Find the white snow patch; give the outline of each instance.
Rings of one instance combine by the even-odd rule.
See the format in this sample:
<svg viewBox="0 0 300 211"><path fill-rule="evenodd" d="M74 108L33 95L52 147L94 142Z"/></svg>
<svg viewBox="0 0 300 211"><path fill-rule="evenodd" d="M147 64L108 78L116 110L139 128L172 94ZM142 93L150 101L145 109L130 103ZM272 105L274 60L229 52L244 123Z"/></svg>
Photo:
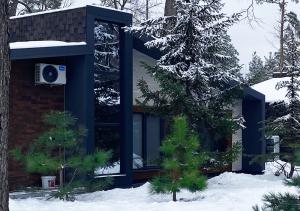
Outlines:
<svg viewBox="0 0 300 211"><path fill-rule="evenodd" d="M120 173L120 163L119 161L114 163L112 164L114 165L104 167L98 168L94 171L95 175L111 174L116 174Z"/></svg>
<svg viewBox="0 0 300 211"><path fill-rule="evenodd" d="M289 100L286 96L287 92L287 88L282 88L277 90L276 87L277 83L281 81L289 81L289 77L285 77L283 78L273 78L260 83L256 84L251 87L252 88L257 91L265 95L265 101L269 103L272 103L280 101L284 101L288 104Z"/></svg>
<svg viewBox="0 0 300 211"><path fill-rule="evenodd" d="M18 49L35 48L51 47L55 47L72 46L79 46L86 45L86 42L66 42L60 41L47 40L43 41L32 41L20 42L16 42L10 43L10 49Z"/></svg>
<svg viewBox="0 0 300 211"><path fill-rule="evenodd" d="M122 189L116 189L80 195L77 197L77 201L73 202L67 202L56 200L49 200L33 198L17 200L10 199L10 211L33 211L37 210L42 211L87 211L85 210L94 211L104 210L107 211L160 211L180 211L184 210L193 211L203 210L208 211L252 211L252 206L256 204L261 205L261 200L263 195L269 192L291 192L296 193L296 189L292 187L288 187L283 184L283 177L277 177L273 175L274 167L270 162L266 167L266 171L264 175L257 175L239 174L228 172L208 180L208 188L202 192L197 192L193 194L186 191L183 191L178 194L178 198L186 199L175 202L171 202L171 195L153 195L149 194L149 182L138 188Z"/></svg>

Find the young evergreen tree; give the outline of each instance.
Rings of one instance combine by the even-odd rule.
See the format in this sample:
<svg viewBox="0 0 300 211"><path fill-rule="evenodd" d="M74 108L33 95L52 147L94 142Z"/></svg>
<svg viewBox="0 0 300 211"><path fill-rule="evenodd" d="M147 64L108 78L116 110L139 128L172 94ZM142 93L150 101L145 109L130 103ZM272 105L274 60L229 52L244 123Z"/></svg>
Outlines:
<svg viewBox="0 0 300 211"><path fill-rule="evenodd" d="M276 118L268 120L267 127L268 131L281 137L280 145L281 147L281 151L280 155L283 160L290 163L291 167L290 171L285 175L289 178L292 178L294 172L296 156L296 152L300 150L300 99L299 95L300 87L300 42L299 37L296 37L297 31L292 24L289 24L285 32L285 43L284 48L285 56L284 67L284 71L288 73L289 79L284 80L279 82L276 86L277 89L287 88L286 97L290 100L286 104L287 111L284 116L277 116ZM282 102L283 105L286 102Z"/></svg>
<svg viewBox="0 0 300 211"><path fill-rule="evenodd" d="M279 57L278 53L275 53L269 52L269 56L268 57L264 57L264 68L266 73L267 79L271 79L274 72L278 72L279 66L279 60L278 56Z"/></svg>
<svg viewBox="0 0 300 211"><path fill-rule="evenodd" d="M249 64L249 72L247 75L247 80L250 85L256 84L269 79L273 76L271 75L270 75L269 71L264 64L263 60L258 56L256 52L254 52L252 56L252 59Z"/></svg>
<svg viewBox="0 0 300 211"><path fill-rule="evenodd" d="M111 156L111 152L106 152L100 151L93 154L87 154L82 151L82 145L81 141L85 134L85 129L77 125L76 120L70 113L54 111L49 114L45 115L44 121L50 128L38 137L26 153L22 153L22 149L18 148L11 152L15 159L25 164L26 171L33 173L39 173L45 175L49 174L54 175L59 174L60 190L54 196L62 199L73 200L73 194L77 187L83 188L87 191L100 189L112 182L109 180L96 181L94 178L94 171L95 169L106 165ZM64 184L65 172L66 168L71 174L68 183ZM84 176L85 180L81 180Z"/></svg>
<svg viewBox="0 0 300 211"><path fill-rule="evenodd" d="M180 191L180 189L186 189L192 192L203 190L206 186L206 178L200 174L199 167L204 163L206 158L204 153L199 153L199 143L198 136L194 133L189 130L188 123L186 117L181 116L174 118L173 128L169 136L164 140L162 145L160 149L162 153L162 162L161 166L163 170L163 172L160 176L153 179L151 183L151 193L172 193L173 201L177 201L176 193Z"/></svg>
<svg viewBox="0 0 300 211"><path fill-rule="evenodd" d="M154 112L166 118L182 114L187 116L189 123L193 130L204 136L202 137L204 148L214 151L220 151L225 150L214 147L224 145L216 143L225 141L240 125L243 120L241 117L232 117L227 108L233 103L235 98L240 94L239 83L234 81L239 80L238 68L241 68L237 65L236 52L232 53L233 49L227 32L228 28L236 22L240 15L238 14L229 17L221 12L223 5L220 0L179 0L175 2L176 14L169 16L161 17L143 22L140 26L128 28L128 30L136 36L146 36L154 38L145 44L148 48L155 48L161 51L162 55L154 68L146 64L145 65L149 72L159 84L159 90L151 90L146 81L141 80L138 85L142 93L141 99L137 99L139 104L145 107L151 105L150 111Z"/></svg>

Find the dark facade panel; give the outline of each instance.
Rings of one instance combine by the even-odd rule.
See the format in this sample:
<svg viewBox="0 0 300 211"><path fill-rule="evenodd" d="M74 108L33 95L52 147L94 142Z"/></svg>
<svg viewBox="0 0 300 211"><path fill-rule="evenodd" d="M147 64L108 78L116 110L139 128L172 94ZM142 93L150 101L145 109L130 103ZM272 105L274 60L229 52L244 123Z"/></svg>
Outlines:
<svg viewBox="0 0 300 211"><path fill-rule="evenodd" d="M68 56L88 55L93 53L91 49L88 49L88 46L84 45L80 45L76 46L71 46L51 47L34 48L18 49L12 49L11 52L11 60L20 60L38 58L46 58Z"/></svg>
<svg viewBox="0 0 300 211"><path fill-rule="evenodd" d="M79 8L73 9L54 12L35 15L23 17L14 18L10 19L10 42L20 42L38 40L56 40L70 42L75 42L86 41L86 7Z"/></svg>
<svg viewBox="0 0 300 211"><path fill-rule="evenodd" d="M259 155L265 154L265 135L264 131L265 111L265 103L264 99L259 99L253 100L253 96L247 96L243 101L243 116L245 120L245 124L246 128L243 131L243 150L242 171L248 173L261 173L265 169L264 162L258 163L251 163L252 159Z"/></svg>

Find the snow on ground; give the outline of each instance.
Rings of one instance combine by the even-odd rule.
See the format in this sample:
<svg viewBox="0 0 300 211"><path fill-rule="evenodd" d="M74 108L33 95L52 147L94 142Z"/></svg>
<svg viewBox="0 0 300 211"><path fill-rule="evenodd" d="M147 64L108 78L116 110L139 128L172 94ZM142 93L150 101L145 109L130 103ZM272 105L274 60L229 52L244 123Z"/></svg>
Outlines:
<svg viewBox="0 0 300 211"><path fill-rule="evenodd" d="M34 198L14 200L10 199L10 211L70 211L124 211L183 211L181 210L196 211L202 210L209 211L252 211L252 206L256 204L260 205L262 196L270 191L275 192L285 192L287 191L296 192L296 188L284 186L282 182L283 177L277 177L273 175L274 168L268 164L264 175L257 175L239 174L227 172L208 180L208 187L204 192L191 193L184 191L178 194L178 198L183 198L183 200L176 202L171 202L171 195L149 195L149 182L138 188L124 189L115 189L107 191L101 191L93 193L80 195L75 202L67 202L56 200L49 200Z"/></svg>

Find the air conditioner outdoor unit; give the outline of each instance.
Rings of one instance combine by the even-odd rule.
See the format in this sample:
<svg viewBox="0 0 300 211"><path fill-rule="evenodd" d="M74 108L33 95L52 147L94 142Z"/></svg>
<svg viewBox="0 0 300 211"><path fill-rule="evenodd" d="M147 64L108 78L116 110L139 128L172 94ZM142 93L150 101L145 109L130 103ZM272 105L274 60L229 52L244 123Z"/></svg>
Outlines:
<svg viewBox="0 0 300 211"><path fill-rule="evenodd" d="M56 65L39 63L35 65L35 83L38 84L43 84L58 85L62 85L66 84L66 66L62 65Z"/></svg>

